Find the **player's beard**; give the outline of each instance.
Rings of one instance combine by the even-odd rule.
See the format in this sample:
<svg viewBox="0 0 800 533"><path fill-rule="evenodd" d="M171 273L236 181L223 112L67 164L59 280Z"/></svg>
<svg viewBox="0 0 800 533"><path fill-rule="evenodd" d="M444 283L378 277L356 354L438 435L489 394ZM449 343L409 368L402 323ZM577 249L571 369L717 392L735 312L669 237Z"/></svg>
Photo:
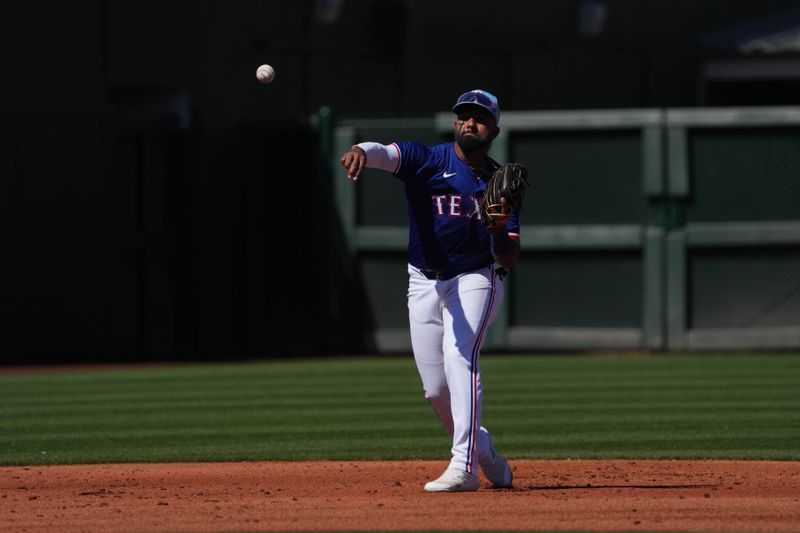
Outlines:
<svg viewBox="0 0 800 533"><path fill-rule="evenodd" d="M462 150L463 152L467 153L484 148L492 143L490 138L483 139L474 135L467 136L458 132L455 140Z"/></svg>

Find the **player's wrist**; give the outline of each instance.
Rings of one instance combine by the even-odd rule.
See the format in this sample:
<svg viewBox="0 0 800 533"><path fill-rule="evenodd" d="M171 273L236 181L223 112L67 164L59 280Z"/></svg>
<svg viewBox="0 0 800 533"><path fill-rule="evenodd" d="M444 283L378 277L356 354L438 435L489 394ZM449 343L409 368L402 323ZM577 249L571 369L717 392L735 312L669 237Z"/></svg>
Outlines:
<svg viewBox="0 0 800 533"><path fill-rule="evenodd" d="M508 233L506 227L507 219L506 215L501 217L496 217L493 225L487 227L487 230L490 235L507 235Z"/></svg>
<svg viewBox="0 0 800 533"><path fill-rule="evenodd" d="M361 146L357 145L353 145L350 147L350 151L356 152L365 156L367 155L366 151Z"/></svg>

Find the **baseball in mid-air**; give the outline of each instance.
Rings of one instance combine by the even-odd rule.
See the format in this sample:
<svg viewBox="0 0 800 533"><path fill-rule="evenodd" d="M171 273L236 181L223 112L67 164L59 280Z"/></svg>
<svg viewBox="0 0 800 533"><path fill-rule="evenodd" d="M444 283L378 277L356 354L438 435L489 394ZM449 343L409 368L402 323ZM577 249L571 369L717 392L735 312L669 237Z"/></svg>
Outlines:
<svg viewBox="0 0 800 533"><path fill-rule="evenodd" d="M258 67L256 75L259 81L264 84L269 84L274 80L275 76L275 71L273 67L267 64L264 64Z"/></svg>

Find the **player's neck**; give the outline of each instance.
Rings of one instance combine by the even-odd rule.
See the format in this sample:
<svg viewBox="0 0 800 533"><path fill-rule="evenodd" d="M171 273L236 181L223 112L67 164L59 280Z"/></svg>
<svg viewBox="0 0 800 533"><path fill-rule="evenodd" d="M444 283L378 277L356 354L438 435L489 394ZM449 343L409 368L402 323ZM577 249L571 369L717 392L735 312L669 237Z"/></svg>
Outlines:
<svg viewBox="0 0 800 533"><path fill-rule="evenodd" d="M454 143L454 148L457 156L463 161L473 168L483 168L487 166L488 162L488 157L489 145L475 150L464 151L458 143Z"/></svg>

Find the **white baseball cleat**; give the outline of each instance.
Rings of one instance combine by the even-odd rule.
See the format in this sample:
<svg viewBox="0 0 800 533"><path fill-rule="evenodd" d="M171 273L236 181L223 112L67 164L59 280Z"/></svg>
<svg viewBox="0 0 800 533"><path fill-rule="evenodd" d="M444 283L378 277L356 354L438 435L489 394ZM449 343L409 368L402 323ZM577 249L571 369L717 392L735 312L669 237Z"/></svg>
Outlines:
<svg viewBox="0 0 800 533"><path fill-rule="evenodd" d="M450 467L437 479L428 483L424 486L424 490L430 492L463 492L476 491L480 486L480 481L478 476L461 469Z"/></svg>
<svg viewBox="0 0 800 533"><path fill-rule="evenodd" d="M497 452L494 447L490 436L488 432L484 427L480 427L480 432L485 433L490 445L488 453L482 456L479 456L478 461L481 469L486 477L492 484L496 488L508 488L512 487L513 479L513 475L510 467L506 459Z"/></svg>

